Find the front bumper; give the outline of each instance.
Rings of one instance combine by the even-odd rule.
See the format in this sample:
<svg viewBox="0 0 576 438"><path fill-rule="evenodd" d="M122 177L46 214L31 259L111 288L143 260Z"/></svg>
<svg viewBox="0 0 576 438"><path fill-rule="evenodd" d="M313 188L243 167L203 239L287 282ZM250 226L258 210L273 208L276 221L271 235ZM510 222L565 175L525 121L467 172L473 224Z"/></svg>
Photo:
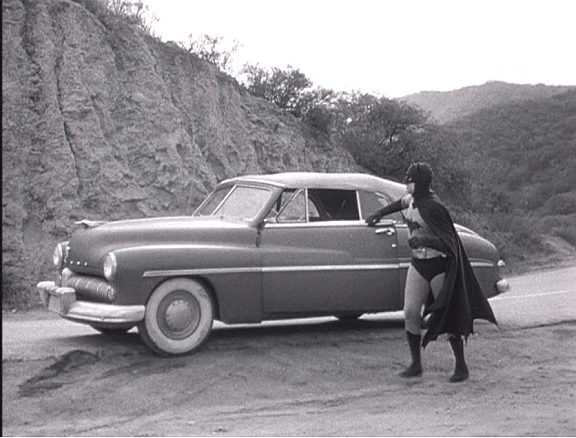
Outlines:
<svg viewBox="0 0 576 438"><path fill-rule="evenodd" d="M131 324L136 324L144 319L145 311L145 305L116 305L83 301L77 301L75 289L68 287L60 287L51 281L43 281L37 284L37 288L42 302L48 309L64 318L78 322L89 324L105 325L110 327L119 326L125 326Z"/></svg>

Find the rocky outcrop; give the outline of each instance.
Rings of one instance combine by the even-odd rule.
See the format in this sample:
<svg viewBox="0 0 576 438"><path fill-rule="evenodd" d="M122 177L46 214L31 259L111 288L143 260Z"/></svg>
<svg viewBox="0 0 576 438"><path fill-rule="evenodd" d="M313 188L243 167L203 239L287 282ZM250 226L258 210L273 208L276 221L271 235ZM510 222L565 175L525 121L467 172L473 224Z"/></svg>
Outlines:
<svg viewBox="0 0 576 438"><path fill-rule="evenodd" d="M55 242L67 236L75 221L84 218L109 220L157 215L188 214L220 180L241 174L298 170L329 171L358 170L347 152L332 145L328 139L269 102L250 96L235 80L208 63L174 45L166 44L119 21L102 21L81 4L66 0L3 0L2 33L3 259L3 302L7 302L12 294L24 291L33 295L35 283L49 275L51 255Z"/></svg>

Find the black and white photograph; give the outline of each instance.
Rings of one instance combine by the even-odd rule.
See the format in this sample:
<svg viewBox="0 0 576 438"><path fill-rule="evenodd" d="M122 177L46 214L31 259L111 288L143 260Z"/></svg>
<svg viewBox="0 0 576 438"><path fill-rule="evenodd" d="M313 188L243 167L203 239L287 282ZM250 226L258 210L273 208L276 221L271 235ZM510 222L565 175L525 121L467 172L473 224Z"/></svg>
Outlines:
<svg viewBox="0 0 576 438"><path fill-rule="evenodd" d="M576 4L573 0L358 0L354 2L317 0L2 0L2 436L160 436L238 437L243 436L576 436L576 58L574 53Z"/></svg>

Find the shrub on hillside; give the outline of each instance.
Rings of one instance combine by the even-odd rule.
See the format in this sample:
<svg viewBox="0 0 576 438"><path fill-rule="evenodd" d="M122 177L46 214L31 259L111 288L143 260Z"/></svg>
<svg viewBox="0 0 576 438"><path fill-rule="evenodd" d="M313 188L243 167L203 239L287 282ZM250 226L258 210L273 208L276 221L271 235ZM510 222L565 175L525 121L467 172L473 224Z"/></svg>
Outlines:
<svg viewBox="0 0 576 438"><path fill-rule="evenodd" d="M150 35L154 35L153 26L159 21L155 14L151 13L148 7L143 0L72 0L84 7L97 17L103 24L109 25L111 20L118 20L127 24L138 28Z"/></svg>
<svg viewBox="0 0 576 438"><path fill-rule="evenodd" d="M549 234L560 237L572 245L576 247L576 213L571 213L573 214L559 216L559 215L546 217L542 220L546 227L549 231Z"/></svg>
<svg viewBox="0 0 576 438"><path fill-rule="evenodd" d="M572 190L571 192L557 194L550 197L547 203L543 207L541 212L545 215L570 215L576 213L576 190Z"/></svg>

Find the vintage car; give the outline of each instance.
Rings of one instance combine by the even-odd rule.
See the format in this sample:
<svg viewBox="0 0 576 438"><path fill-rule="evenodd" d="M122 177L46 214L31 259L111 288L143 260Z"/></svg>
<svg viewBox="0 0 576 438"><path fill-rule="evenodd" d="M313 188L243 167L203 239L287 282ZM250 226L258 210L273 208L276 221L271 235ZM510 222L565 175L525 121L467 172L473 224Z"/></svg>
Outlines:
<svg viewBox="0 0 576 438"><path fill-rule="evenodd" d="M228 324L261 322L265 320L325 316L329 315L342 319L355 319L363 314L401 310L403 306L403 288L412 253L408 245L408 228L401 212L385 217L373 228L364 223L368 215L407 193L405 185L365 174L332 174L295 172L237 177L221 182L191 216L151 218L108 222L81 221L69 240L57 245L52 259L58 272L56 281L43 281L36 285L44 305L64 318L89 325L103 333L126 331L136 326L145 344L158 354L165 356L187 354L198 348L209 336L215 319ZM502 262L494 245L467 228L456 226L483 290L489 298L508 289L508 285L499 272Z"/></svg>

